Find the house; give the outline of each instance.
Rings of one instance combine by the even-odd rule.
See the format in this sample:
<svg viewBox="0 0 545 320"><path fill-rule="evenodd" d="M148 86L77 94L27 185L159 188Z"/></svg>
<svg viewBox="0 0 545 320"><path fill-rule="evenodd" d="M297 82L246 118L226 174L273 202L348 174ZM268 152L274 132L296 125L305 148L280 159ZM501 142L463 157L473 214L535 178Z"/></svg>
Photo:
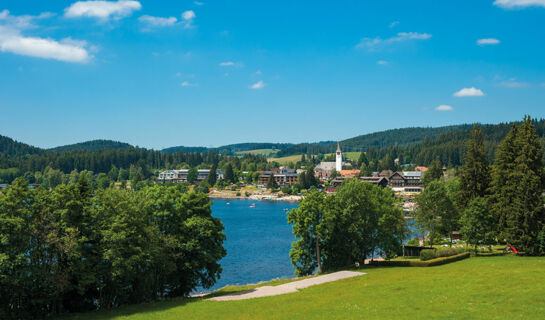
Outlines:
<svg viewBox="0 0 545 320"><path fill-rule="evenodd" d="M180 170L167 170L160 173L156 181L163 182L187 182L187 176L190 169L182 169ZM198 169L197 180L199 182L207 179L210 173L210 169ZM222 171L216 170L216 175L218 180L224 179L224 174Z"/></svg>
<svg viewBox="0 0 545 320"><path fill-rule="evenodd" d="M388 179L388 183L391 188L396 192L405 194L412 193L421 193L423 189L422 179L423 177L423 172L419 171L402 171L393 173Z"/></svg>
<svg viewBox="0 0 545 320"><path fill-rule="evenodd" d="M423 166L417 166L413 169L416 171L426 172L428 169L427 167Z"/></svg>
<svg viewBox="0 0 545 320"><path fill-rule="evenodd" d="M258 184L265 187L268 183L272 174L278 186L283 186L296 184L297 182L298 175L294 169L288 169L281 166L280 170L276 169L272 169L271 171L265 171L261 174L259 176L258 180Z"/></svg>
<svg viewBox="0 0 545 320"><path fill-rule="evenodd" d="M336 166L336 162L320 162L314 169L314 173L316 178L324 180L329 178L331 174L332 170L334 170Z"/></svg>
<svg viewBox="0 0 545 320"><path fill-rule="evenodd" d="M347 178L351 178L358 177L360 173L360 170L342 170L339 172L342 177Z"/></svg>
<svg viewBox="0 0 545 320"><path fill-rule="evenodd" d="M7 189L7 184L0 184L0 190L4 190Z"/></svg>
<svg viewBox="0 0 545 320"><path fill-rule="evenodd" d="M386 188L384 187L388 186L388 179L384 177L379 177L371 176L369 177L360 177L360 180L363 182L367 182L381 186L382 188Z"/></svg>
<svg viewBox="0 0 545 320"><path fill-rule="evenodd" d="M377 175L380 177L384 177L389 178L393 173L393 171L391 170L383 170Z"/></svg>

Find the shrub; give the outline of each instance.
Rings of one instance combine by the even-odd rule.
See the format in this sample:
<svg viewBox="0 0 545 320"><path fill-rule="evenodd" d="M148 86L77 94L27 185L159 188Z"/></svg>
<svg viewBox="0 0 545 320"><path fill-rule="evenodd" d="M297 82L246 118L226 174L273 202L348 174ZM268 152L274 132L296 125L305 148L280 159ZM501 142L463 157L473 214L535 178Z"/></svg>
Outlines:
<svg viewBox="0 0 545 320"><path fill-rule="evenodd" d="M240 197L241 195L240 191L239 193L238 191L236 194L237 197Z"/></svg>
<svg viewBox="0 0 545 320"><path fill-rule="evenodd" d="M420 260L424 261L429 260L436 258L435 251L434 249L425 249L420 252Z"/></svg>

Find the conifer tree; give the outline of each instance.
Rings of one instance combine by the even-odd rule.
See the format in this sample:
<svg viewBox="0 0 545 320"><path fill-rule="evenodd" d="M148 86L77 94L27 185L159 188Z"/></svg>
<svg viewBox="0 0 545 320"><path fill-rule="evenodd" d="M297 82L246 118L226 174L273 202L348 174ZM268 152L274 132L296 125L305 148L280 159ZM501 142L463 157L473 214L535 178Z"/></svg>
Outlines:
<svg viewBox="0 0 545 320"><path fill-rule="evenodd" d="M225 180L229 183L235 183L235 179L232 165L230 164L232 163L228 163L226 166L225 171Z"/></svg>
<svg viewBox="0 0 545 320"><path fill-rule="evenodd" d="M537 134L532 122L531 118L527 115L519 128L515 142L520 149L515 162L515 170L513 174L516 184L516 193L517 197L516 205L513 209L507 221L507 228L510 236L515 236L512 242L520 246L520 249L531 255L536 255L539 251L537 238L545 223L544 201L542 197L544 176L542 159L543 155L543 151Z"/></svg>
<svg viewBox="0 0 545 320"><path fill-rule="evenodd" d="M274 190L278 188L278 185L276 181L273 173L271 173L268 181L266 186L268 190L269 189Z"/></svg>
<svg viewBox="0 0 545 320"><path fill-rule="evenodd" d="M214 164L210 170L209 174L207 178L208 183L210 186L214 186L217 180L217 166Z"/></svg>
<svg viewBox="0 0 545 320"><path fill-rule="evenodd" d="M459 204L462 209L465 209L467 205L473 198L486 196L489 185L490 178L489 169L485 153L484 142L481 130L475 125L472 132L472 138L468 143L466 156L464 165L463 165L460 178L460 188L458 194L458 198Z"/></svg>
<svg viewBox="0 0 545 320"><path fill-rule="evenodd" d="M499 145L497 149L493 166L491 172L490 196L491 211L495 214L498 221L498 228L500 239L506 239L507 218L510 213L516 194L515 187L513 181L510 177L514 171L514 163L518 152L515 140L517 135L517 128L516 124L512 124L511 129Z"/></svg>

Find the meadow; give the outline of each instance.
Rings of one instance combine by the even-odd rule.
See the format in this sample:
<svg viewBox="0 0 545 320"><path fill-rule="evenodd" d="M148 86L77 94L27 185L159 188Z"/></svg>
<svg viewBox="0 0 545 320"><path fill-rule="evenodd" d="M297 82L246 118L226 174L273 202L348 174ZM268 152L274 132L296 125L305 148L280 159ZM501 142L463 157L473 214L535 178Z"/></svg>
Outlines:
<svg viewBox="0 0 545 320"><path fill-rule="evenodd" d="M432 319L542 319L545 309L545 257L523 257L507 255L488 257L474 257L446 265L431 267L370 267L358 269L368 274L363 276L334 282L308 288L292 294L239 301L209 301L204 298L180 298L161 302L122 307L115 310L60 317L64 319L124 319L128 320L151 319L354 319L405 319L409 318ZM249 289L254 286L222 288L216 295ZM290 280L270 282L266 285L277 285Z"/></svg>

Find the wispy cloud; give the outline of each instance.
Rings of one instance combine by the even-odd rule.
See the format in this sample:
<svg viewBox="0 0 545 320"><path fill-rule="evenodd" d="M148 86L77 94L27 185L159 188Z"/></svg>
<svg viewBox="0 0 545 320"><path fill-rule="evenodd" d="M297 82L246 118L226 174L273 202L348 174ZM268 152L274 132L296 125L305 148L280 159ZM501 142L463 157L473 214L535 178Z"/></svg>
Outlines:
<svg viewBox="0 0 545 320"><path fill-rule="evenodd" d="M219 63L219 66L224 67L242 67L245 65L241 62L225 61Z"/></svg>
<svg viewBox="0 0 545 320"><path fill-rule="evenodd" d="M482 90L478 89L474 87L469 87L471 88L464 88L458 91L453 94L454 97L470 97L483 96L485 95Z"/></svg>
<svg viewBox="0 0 545 320"><path fill-rule="evenodd" d="M267 85L261 80L260 80L255 83L249 86L250 89L262 89Z"/></svg>
<svg viewBox="0 0 545 320"><path fill-rule="evenodd" d="M194 87L198 86L198 84L189 82L190 81L183 81L181 84L182 87Z"/></svg>
<svg viewBox="0 0 545 320"><path fill-rule="evenodd" d="M545 0L495 0L494 5L501 7L505 9L514 9L528 7L534 6L545 7Z"/></svg>
<svg viewBox="0 0 545 320"><path fill-rule="evenodd" d="M87 42L73 39L68 37L59 41L49 38L31 37L22 35L24 30L32 29L36 27L33 23L34 20L49 17L53 15L49 13L44 13L38 16L12 16L7 9L0 12L0 52L7 52L19 55L27 56L46 59L52 59L65 62L86 63L90 61L92 57L86 48L88 46Z"/></svg>
<svg viewBox="0 0 545 320"><path fill-rule="evenodd" d="M528 86L528 83L524 82L518 81L514 78L511 78L511 79L504 81L503 81L498 84L502 87L509 88L520 88Z"/></svg>
<svg viewBox="0 0 545 320"><path fill-rule="evenodd" d="M399 24L401 22L397 21L393 21L389 26L389 28L393 28Z"/></svg>
<svg viewBox="0 0 545 320"><path fill-rule="evenodd" d="M102 20L106 20L110 18L119 19L131 15L133 11L141 10L141 6L140 2L131 0L107 1L97 0L95 1L77 1L65 9L65 17L69 18L86 17L97 18Z"/></svg>
<svg viewBox="0 0 545 320"><path fill-rule="evenodd" d="M390 44L412 40L426 40L432 37L432 35L427 33L407 32L400 32L394 37L383 39L379 37L373 38L365 38L361 39L359 43L356 46L356 48L367 49L371 51L376 50L379 48Z"/></svg>
<svg viewBox="0 0 545 320"><path fill-rule="evenodd" d="M483 38L485 39L481 39L477 40L477 44L481 46L490 45L495 45L500 43L500 40L493 38Z"/></svg>
<svg viewBox="0 0 545 320"><path fill-rule="evenodd" d="M139 16L138 20L145 25L145 29L148 30L152 28L166 27L170 26L174 26L178 21L176 17L158 17L146 15L144 15L140 17Z"/></svg>
<svg viewBox="0 0 545 320"><path fill-rule="evenodd" d="M204 5L204 2L198 1L194 1L193 3L198 6L200 6Z"/></svg>
<svg viewBox="0 0 545 320"><path fill-rule="evenodd" d="M378 60L377 63L379 65L384 65L382 66L389 65L389 62L385 60Z"/></svg>
<svg viewBox="0 0 545 320"><path fill-rule="evenodd" d="M193 10L190 10L183 12L181 16L185 28L192 28L193 26L193 22L196 17L196 15Z"/></svg>
<svg viewBox="0 0 545 320"><path fill-rule="evenodd" d="M436 111L452 111L453 109L453 107L449 105L440 105L435 108Z"/></svg>

